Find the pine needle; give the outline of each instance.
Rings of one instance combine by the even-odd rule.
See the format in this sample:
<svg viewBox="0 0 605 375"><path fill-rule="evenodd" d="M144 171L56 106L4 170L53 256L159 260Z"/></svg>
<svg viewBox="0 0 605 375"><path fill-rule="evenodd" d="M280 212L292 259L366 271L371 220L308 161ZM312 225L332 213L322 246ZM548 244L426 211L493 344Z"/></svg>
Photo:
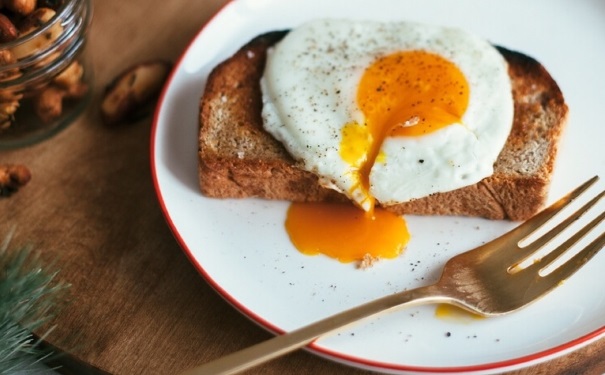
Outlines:
<svg viewBox="0 0 605 375"><path fill-rule="evenodd" d="M43 263L38 254L32 247L23 247L13 250L9 250L9 244L12 236L11 232L0 246L0 266L2 270L0 274L0 374L11 373L19 371L25 374L32 374L36 372L36 365L48 359L53 354L40 346L42 338L36 339L32 332L46 324L54 317L61 305L61 300L68 285L54 280L58 271L51 272L43 268ZM53 268L52 265L46 268Z"/></svg>

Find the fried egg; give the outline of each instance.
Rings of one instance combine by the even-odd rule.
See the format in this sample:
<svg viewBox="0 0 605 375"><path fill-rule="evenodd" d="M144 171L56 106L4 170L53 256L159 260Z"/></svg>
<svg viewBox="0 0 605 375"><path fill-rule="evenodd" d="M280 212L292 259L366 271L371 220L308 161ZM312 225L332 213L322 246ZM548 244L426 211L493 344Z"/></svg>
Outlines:
<svg viewBox="0 0 605 375"><path fill-rule="evenodd" d="M303 168L316 174L322 185L339 191L364 210L372 214L377 200L383 207L474 184L493 173L493 165L509 134L513 116L513 100L506 62L499 52L486 40L459 29L407 22L382 22L322 19L306 23L294 29L269 51L261 84L263 103L262 117L265 129L282 143Z"/></svg>

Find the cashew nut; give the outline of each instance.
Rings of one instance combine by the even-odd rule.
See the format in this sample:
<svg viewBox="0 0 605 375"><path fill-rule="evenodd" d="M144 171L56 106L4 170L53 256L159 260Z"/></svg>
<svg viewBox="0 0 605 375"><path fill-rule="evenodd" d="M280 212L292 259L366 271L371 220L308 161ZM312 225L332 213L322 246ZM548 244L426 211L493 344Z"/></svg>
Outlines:
<svg viewBox="0 0 605 375"><path fill-rule="evenodd" d="M65 95L65 91L60 88L54 86L50 86L45 89L38 95L34 98L34 109L36 113L43 121L48 123L57 118L61 115L63 107L63 98Z"/></svg>
<svg viewBox="0 0 605 375"><path fill-rule="evenodd" d="M66 88L53 85L50 85L44 89L37 95L33 99L33 104L35 113L43 122L48 123L60 117L63 112L63 104L66 99L75 99L80 98L85 95L88 90L88 86L80 82Z"/></svg>
<svg viewBox="0 0 605 375"><path fill-rule="evenodd" d="M74 61L58 75L52 81L64 88L68 88L76 85L80 83L82 79L84 71L82 64L78 61Z"/></svg>
<svg viewBox="0 0 605 375"><path fill-rule="evenodd" d="M63 27L60 22L55 22L51 27L42 34L28 41L13 47L12 51L17 59L19 59L30 56L47 47L51 44L60 36L63 31ZM21 36L28 35L47 23L52 20L56 13L53 9L47 8L39 8L30 14L17 26Z"/></svg>

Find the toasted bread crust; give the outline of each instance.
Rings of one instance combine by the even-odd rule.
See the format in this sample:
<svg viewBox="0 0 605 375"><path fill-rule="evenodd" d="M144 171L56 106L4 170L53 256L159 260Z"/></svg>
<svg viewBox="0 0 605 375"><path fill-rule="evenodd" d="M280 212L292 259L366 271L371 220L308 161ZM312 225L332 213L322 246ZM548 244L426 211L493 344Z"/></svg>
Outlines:
<svg viewBox="0 0 605 375"><path fill-rule="evenodd" d="M262 102L259 82L263 73L267 49L286 35L286 30L260 35L249 42L231 57L216 67L209 76L200 105L199 159L199 179L201 191L206 196L218 198L240 198L253 197L301 202L318 201L348 201L344 195L319 185L317 176L299 168L283 146L264 130L261 116ZM566 121L568 109L559 87L542 65L528 55L497 47L509 64L515 107L512 131L494 166L494 174L474 185L392 206L385 207L399 214L476 216L492 219L524 220L538 211L545 203L556 157L558 142Z"/></svg>

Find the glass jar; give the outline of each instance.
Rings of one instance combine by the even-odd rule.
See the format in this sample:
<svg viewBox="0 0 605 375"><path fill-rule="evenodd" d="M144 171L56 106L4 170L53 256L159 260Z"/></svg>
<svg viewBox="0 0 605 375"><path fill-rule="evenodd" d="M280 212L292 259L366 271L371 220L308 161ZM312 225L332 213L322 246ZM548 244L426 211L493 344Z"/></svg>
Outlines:
<svg viewBox="0 0 605 375"><path fill-rule="evenodd" d="M0 149L22 147L41 141L57 133L69 125L80 115L90 102L92 95L93 72L91 62L85 52L87 35L92 17L91 0L47 0L36 3L47 3L46 7L38 8L28 15L19 17L7 11L9 22L12 16L16 18L14 23L19 35L16 39L0 44ZM4 27L5 22L0 22L0 28Z"/></svg>

